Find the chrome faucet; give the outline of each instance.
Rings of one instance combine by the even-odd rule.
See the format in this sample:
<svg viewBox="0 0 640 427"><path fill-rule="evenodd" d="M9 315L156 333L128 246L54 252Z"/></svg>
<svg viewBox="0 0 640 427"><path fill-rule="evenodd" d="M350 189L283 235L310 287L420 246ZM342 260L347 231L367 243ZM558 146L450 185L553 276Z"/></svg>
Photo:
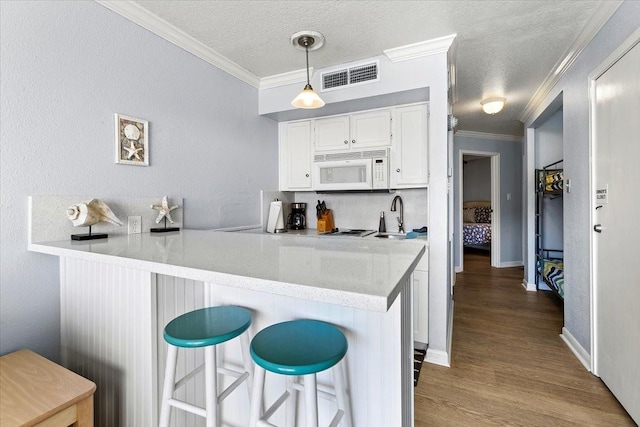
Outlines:
<svg viewBox="0 0 640 427"><path fill-rule="evenodd" d="M402 198L398 195L396 196L395 196L392 202L390 210L393 212L397 211L396 210L396 203L399 199L400 205L399 215L397 218L399 230L398 232L400 233L404 233L403 222L403 202Z"/></svg>

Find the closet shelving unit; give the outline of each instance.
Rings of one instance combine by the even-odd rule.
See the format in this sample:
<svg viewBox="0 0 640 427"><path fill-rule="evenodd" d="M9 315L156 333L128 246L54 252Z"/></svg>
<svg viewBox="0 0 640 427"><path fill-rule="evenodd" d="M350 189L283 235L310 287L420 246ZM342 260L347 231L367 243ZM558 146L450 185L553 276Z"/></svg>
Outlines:
<svg viewBox="0 0 640 427"><path fill-rule="evenodd" d="M536 290L539 290L541 280L550 287L553 292L561 298L565 295L563 289L564 284L563 249L549 248L545 248L543 238L545 234L544 225L545 212L544 205L545 199L561 199L563 196L564 177L563 179L563 161L562 159L536 170L536 212L535 216L536 220L535 224L536 242ZM544 274L546 263L551 263L551 274ZM561 281L560 287L558 280Z"/></svg>

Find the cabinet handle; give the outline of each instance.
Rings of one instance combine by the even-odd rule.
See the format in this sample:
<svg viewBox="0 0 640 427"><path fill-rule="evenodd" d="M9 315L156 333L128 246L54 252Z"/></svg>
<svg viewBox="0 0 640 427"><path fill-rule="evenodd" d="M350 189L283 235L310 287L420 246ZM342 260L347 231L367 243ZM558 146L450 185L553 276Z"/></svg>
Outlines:
<svg viewBox="0 0 640 427"><path fill-rule="evenodd" d="M309 176L308 172L306 175L305 173L305 177L309 177Z"/></svg>
<svg viewBox="0 0 640 427"><path fill-rule="evenodd" d="M356 142L356 141L354 138L351 142L353 143L351 144L355 144Z"/></svg>
<svg viewBox="0 0 640 427"><path fill-rule="evenodd" d="M396 172L400 172L400 168L398 168L397 167Z"/></svg>
<svg viewBox="0 0 640 427"><path fill-rule="evenodd" d="M349 143L348 140L344 140L344 144L348 144Z"/></svg>

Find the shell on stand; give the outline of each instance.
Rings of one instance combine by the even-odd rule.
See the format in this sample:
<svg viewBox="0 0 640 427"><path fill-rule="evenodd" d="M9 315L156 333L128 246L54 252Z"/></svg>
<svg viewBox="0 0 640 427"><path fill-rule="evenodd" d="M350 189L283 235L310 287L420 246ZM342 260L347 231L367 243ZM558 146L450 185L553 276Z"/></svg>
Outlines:
<svg viewBox="0 0 640 427"><path fill-rule="evenodd" d="M90 226L102 222L107 222L116 225L122 226L123 224L112 211L107 204L97 199L93 199L86 203L75 204L67 208L67 215L75 227L76 226Z"/></svg>

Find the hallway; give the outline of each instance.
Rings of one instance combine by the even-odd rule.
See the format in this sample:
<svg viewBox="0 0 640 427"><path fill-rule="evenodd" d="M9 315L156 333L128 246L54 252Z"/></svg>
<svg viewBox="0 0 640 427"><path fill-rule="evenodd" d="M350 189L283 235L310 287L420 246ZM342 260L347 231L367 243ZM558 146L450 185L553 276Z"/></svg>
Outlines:
<svg viewBox="0 0 640 427"><path fill-rule="evenodd" d="M520 267L499 269L491 268L486 253L476 252L464 255L465 272L457 275L454 296L454 318L451 369L424 363L415 395L415 427L443 426L634 426L635 424L601 381L587 371L569 350L559 336L563 324L562 303L553 294L526 292L521 284L524 270Z"/></svg>

